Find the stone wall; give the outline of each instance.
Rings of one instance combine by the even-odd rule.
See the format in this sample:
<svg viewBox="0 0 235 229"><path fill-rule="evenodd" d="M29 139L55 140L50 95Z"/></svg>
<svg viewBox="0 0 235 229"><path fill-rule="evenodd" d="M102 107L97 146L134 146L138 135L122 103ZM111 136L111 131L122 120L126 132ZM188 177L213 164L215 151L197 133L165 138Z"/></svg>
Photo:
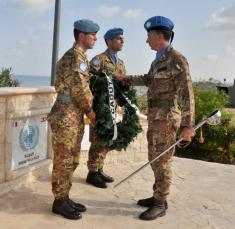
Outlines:
<svg viewBox="0 0 235 229"><path fill-rule="evenodd" d="M15 133L14 126L22 120L28 120L34 117L46 116L50 110L56 96L54 88L50 87L44 87L40 88L0 88L0 193L9 190L14 187L20 184L28 181L41 174L46 167L48 168L51 162L51 151L47 148L48 144L48 136L44 137L46 139L45 144L45 159L37 162L31 165L28 161L25 160L25 165L18 169L13 169L13 151L16 152L17 143L14 137Z"/></svg>
<svg viewBox="0 0 235 229"><path fill-rule="evenodd" d="M14 126L19 124L15 121L27 120L41 115L46 116L50 110L54 102L56 95L55 91L53 87L43 87L39 88L0 88L0 194L18 187L26 183L32 182L39 176L45 173L48 173L51 166L51 159L53 154L52 152L50 138L50 129L46 132L47 138L43 144L47 151L45 159L25 166L21 168L13 169L13 148L16 152L18 150L17 145L18 138L14 138ZM140 121L143 128L143 132L139 134L135 141L130 144L127 149L120 152L118 151L112 151L108 153L105 163L108 164L114 164L133 161L143 161L147 160L147 148L146 133L147 125L146 116L140 114ZM88 138L89 133L85 130L85 135L82 146L83 145L80 164L85 164L87 163L89 143Z"/></svg>
<svg viewBox="0 0 235 229"><path fill-rule="evenodd" d="M2 97L0 97L0 183L2 183L4 181L5 177L4 173L5 169L5 162L4 164L5 158L4 150L5 142L5 126L6 112L6 108L5 104L6 102L6 98Z"/></svg>

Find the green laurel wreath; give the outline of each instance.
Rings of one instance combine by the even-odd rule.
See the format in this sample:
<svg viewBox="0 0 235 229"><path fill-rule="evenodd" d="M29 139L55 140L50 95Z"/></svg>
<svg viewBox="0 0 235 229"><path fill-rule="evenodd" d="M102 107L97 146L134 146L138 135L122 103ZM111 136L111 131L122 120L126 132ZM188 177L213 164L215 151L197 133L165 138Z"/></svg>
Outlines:
<svg viewBox="0 0 235 229"><path fill-rule="evenodd" d="M90 86L92 93L94 97L93 104L93 109L96 114L96 122L94 126L95 131L98 139L102 147L106 148L110 150L116 150L120 151L128 146L134 139L142 130L136 110L129 104L124 96L126 96L131 102L133 104L137 105L136 90L128 86L123 82L117 80L109 74L108 76L112 79L114 87L114 92L115 100L120 107L122 107L124 112L122 121L118 122L117 123L118 136L116 140L112 140L114 131L114 127L110 110L109 105L109 98L108 85L106 77L104 73L99 74L101 75L96 75L92 76L90 82Z"/></svg>

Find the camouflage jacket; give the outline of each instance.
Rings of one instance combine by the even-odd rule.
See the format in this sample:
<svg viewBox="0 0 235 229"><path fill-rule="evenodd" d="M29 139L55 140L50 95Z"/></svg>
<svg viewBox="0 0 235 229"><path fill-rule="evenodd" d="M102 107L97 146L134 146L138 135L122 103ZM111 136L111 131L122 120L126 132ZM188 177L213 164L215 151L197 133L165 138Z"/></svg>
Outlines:
<svg viewBox="0 0 235 229"><path fill-rule="evenodd" d="M98 74L102 72L102 71L106 71L107 73L111 73L118 72L122 74L126 74L124 63L121 59L118 58L118 62L116 63L114 63L108 50L106 50L106 51L96 56L91 60L90 65L90 70L91 74Z"/></svg>
<svg viewBox="0 0 235 229"><path fill-rule="evenodd" d="M68 107L68 110L75 109L77 113L82 113L80 114L89 113L92 109L93 97L89 87L89 81L90 77L89 70L89 63L87 58L83 50L76 44L72 48L68 50L58 62L56 68L56 76L55 89L58 94L55 103L49 116L56 112L60 112L60 108Z"/></svg>
<svg viewBox="0 0 235 229"><path fill-rule="evenodd" d="M165 53L159 61L154 60L151 65L149 72L146 75L130 76L127 77L127 82L132 85L139 86L147 86L148 88L147 96L148 100L148 118L153 119L171 119L176 120L180 119L181 127L190 127L194 125L194 118L195 108L193 91L192 84L188 63L186 58L181 54L171 47L169 47Z"/></svg>

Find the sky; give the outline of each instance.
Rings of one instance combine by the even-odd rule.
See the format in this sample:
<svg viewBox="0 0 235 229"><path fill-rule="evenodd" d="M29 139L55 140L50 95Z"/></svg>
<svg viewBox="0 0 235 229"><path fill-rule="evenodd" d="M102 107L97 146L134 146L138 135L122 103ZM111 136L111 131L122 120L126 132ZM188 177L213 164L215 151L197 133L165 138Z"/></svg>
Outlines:
<svg viewBox="0 0 235 229"><path fill-rule="evenodd" d="M94 49L86 51L89 59L95 55L104 51L106 47L103 37L104 33L109 29L115 27L120 27L124 29L125 44L122 51L120 52L119 57L124 60L128 74L140 74L147 73L151 63L155 57L155 52L151 50L146 42L147 34L143 26L144 22L149 18L156 15L161 15L170 18L174 23L175 38L172 44L174 48L181 52L188 60L193 81L204 80L211 78L222 81L225 77L228 83L232 83L235 78L235 0L127 0L94 0L90 1L72 0L61 0L61 11L60 34L59 57L71 47L74 41L73 34L73 22L79 19L90 19L99 24L101 28L97 35L99 36ZM0 0L0 68L5 67L12 67L14 74L38 75L49 76L51 72L52 40L53 36L54 7L55 0Z"/></svg>

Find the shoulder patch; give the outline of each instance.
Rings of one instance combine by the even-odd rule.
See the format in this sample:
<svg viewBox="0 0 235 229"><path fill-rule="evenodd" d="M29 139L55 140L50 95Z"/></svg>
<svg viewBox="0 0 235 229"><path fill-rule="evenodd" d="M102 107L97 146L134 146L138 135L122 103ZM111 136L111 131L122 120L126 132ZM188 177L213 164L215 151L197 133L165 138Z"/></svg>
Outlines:
<svg viewBox="0 0 235 229"><path fill-rule="evenodd" d="M87 69L87 64L83 62L81 63L80 63L79 67L81 71L85 72Z"/></svg>
<svg viewBox="0 0 235 229"><path fill-rule="evenodd" d="M101 62L102 61L98 58L95 58L92 60L92 64L96 66L99 66Z"/></svg>

